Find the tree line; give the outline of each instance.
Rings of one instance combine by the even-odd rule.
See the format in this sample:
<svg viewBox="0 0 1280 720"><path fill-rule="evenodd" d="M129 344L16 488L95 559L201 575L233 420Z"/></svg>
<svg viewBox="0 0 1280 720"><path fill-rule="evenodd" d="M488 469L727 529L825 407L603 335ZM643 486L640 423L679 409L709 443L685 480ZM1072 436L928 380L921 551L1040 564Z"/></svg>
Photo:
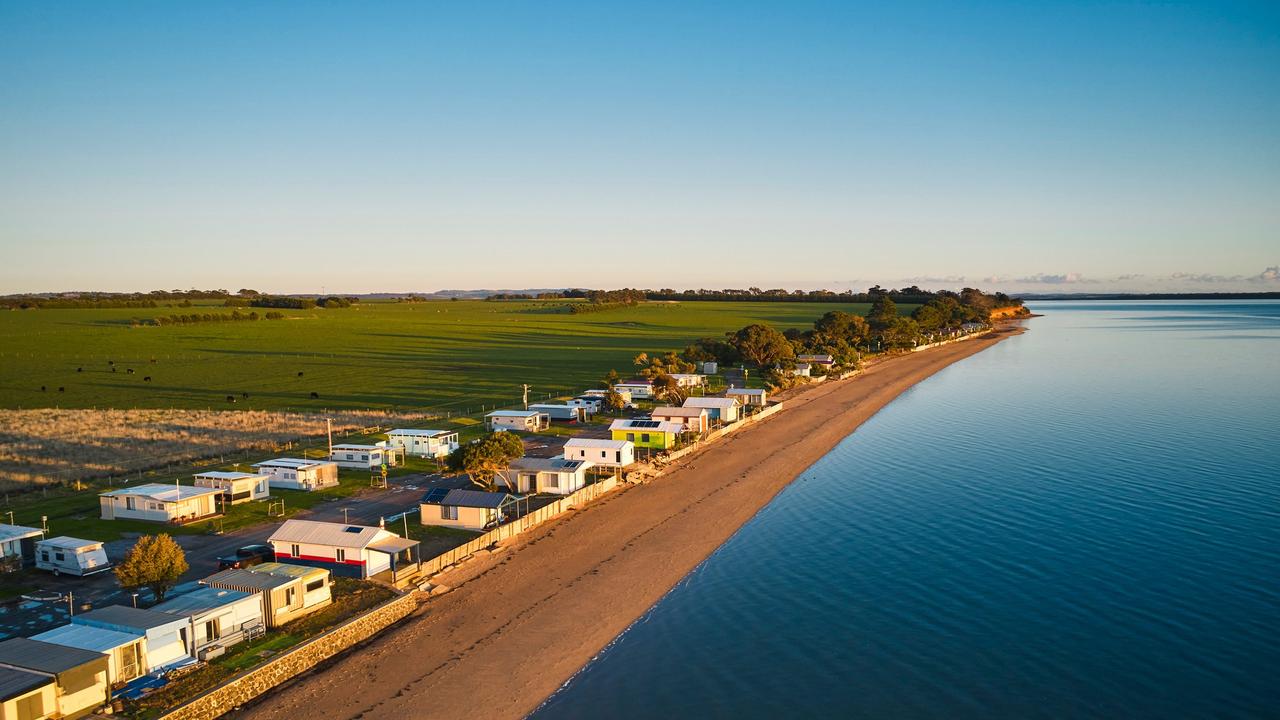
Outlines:
<svg viewBox="0 0 1280 720"><path fill-rule="evenodd" d="M173 314L166 316L159 316L152 319L148 324L159 326L216 322L255 321L260 319L273 320L279 320L285 317L283 313L272 311L260 316L256 311L245 314L235 311L230 313L207 313Z"/></svg>

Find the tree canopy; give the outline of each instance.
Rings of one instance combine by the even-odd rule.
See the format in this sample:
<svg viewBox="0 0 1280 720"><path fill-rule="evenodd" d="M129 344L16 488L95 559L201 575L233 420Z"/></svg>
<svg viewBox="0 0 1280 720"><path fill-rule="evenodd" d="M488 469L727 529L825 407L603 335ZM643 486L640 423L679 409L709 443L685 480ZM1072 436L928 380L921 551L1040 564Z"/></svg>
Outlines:
<svg viewBox="0 0 1280 720"><path fill-rule="evenodd" d="M485 490L492 490L496 488L495 478L498 473L507 469L512 461L524 455L524 447L521 438L513 432L493 432L475 442L461 446L448 456L448 466L451 471L465 473L473 484Z"/></svg>
<svg viewBox="0 0 1280 720"><path fill-rule="evenodd" d="M144 587L151 590L157 601L162 601L166 594L189 568L184 551L167 533L154 536L142 536L113 571L122 587L132 592Z"/></svg>
<svg viewBox="0 0 1280 720"><path fill-rule="evenodd" d="M730 342L745 360L759 367L765 367L794 357L794 351L791 344L783 334L771 326L760 324L752 324L741 329L731 337Z"/></svg>

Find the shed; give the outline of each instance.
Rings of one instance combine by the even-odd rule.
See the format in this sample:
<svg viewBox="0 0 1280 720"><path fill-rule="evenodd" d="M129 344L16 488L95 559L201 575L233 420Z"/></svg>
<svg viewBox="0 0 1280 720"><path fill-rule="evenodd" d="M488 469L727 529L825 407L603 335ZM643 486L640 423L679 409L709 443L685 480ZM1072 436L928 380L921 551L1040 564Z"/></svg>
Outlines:
<svg viewBox="0 0 1280 720"><path fill-rule="evenodd" d="M0 572L7 572L19 570L23 567L31 565L35 558L35 545L37 540L43 537L44 533L43 529L16 525L0 524Z"/></svg>
<svg viewBox="0 0 1280 720"><path fill-rule="evenodd" d="M504 522L506 508L515 503L515 498L506 493L495 493L462 489L435 488L425 494L420 503L420 517L422 525L431 525L481 531Z"/></svg>
<svg viewBox="0 0 1280 720"><path fill-rule="evenodd" d="M550 419L568 421L584 421L595 411L583 403L575 403L571 401L564 404L543 403L530 405L528 410L546 413Z"/></svg>

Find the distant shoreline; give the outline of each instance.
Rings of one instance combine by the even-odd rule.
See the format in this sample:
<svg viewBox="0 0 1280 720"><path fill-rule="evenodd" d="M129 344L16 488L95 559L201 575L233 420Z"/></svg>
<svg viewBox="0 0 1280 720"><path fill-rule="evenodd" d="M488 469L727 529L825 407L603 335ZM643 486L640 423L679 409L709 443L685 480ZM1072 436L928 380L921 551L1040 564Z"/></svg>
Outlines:
<svg viewBox="0 0 1280 720"><path fill-rule="evenodd" d="M1096 300L1119 301L1180 300L1265 300L1280 299L1280 292L1264 292L1242 293L1101 293L1091 294L1087 293L1077 294L1064 293L1060 294L1017 294L1020 299L1033 302L1048 301Z"/></svg>
<svg viewBox="0 0 1280 720"><path fill-rule="evenodd" d="M231 715L246 718L291 718L303 713L310 718L392 717L521 718L532 712L795 479L874 414L910 388L948 366L1023 331L1016 323L1003 323L994 332L972 339L876 362L852 379L824 383L792 395L782 413L730 436L674 464L651 483L626 487L562 519L533 530L512 546L471 561L435 579L454 590L426 601L416 615L354 652Z"/></svg>

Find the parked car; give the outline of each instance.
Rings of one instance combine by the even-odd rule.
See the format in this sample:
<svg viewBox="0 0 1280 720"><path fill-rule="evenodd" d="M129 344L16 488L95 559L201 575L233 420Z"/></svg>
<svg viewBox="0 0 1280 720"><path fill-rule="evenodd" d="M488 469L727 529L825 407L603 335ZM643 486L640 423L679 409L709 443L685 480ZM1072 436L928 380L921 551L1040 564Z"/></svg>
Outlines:
<svg viewBox="0 0 1280 720"><path fill-rule="evenodd" d="M274 550L270 544L257 544L238 548L234 554L218 558L219 570L246 568L266 562L271 562L275 560Z"/></svg>

